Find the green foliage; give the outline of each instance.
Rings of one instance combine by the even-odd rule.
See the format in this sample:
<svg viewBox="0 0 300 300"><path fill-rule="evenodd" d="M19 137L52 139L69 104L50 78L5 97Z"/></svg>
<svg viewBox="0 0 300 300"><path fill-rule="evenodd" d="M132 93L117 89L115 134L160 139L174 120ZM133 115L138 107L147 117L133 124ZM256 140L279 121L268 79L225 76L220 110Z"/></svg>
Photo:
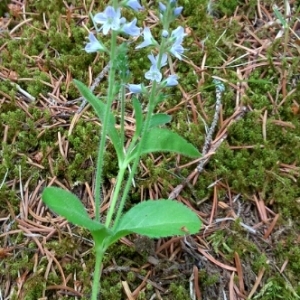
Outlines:
<svg viewBox="0 0 300 300"><path fill-rule="evenodd" d="M44 190L42 196L43 202L51 209L55 212L64 217L74 224L78 225L91 231L96 233L103 238L110 235L110 231L101 224L91 219L85 209L81 201L73 194L68 191L64 190L60 188L53 187L49 187Z"/></svg>
<svg viewBox="0 0 300 300"><path fill-rule="evenodd" d="M136 278L136 276L134 272L128 272L127 275L127 281L130 282L134 282Z"/></svg>
<svg viewBox="0 0 300 300"><path fill-rule="evenodd" d="M210 286L212 286L219 282L220 278L219 274L210 275L210 276L206 273L208 272L204 272L201 270L199 270L199 278L201 283L201 287L202 285L204 289Z"/></svg>
<svg viewBox="0 0 300 300"><path fill-rule="evenodd" d="M9 12L8 11L8 5L9 1L8 0L4 0L0 2L0 17L4 17L5 13Z"/></svg>
<svg viewBox="0 0 300 300"><path fill-rule="evenodd" d="M27 300L36 299L40 298L43 293L43 292L45 289L45 281L44 277L40 274L35 274L32 276L27 280L26 281L24 285L24 298L22 299Z"/></svg>
<svg viewBox="0 0 300 300"><path fill-rule="evenodd" d="M169 288L172 293L173 295L174 293L173 299L176 300L185 300L189 298L189 294L186 288L183 286L179 284L179 285L175 283L171 283Z"/></svg>
<svg viewBox="0 0 300 300"><path fill-rule="evenodd" d="M252 265L254 272L256 272L257 273L264 268L268 270L269 270L270 266L269 265L269 261L265 253L260 254L262 255L256 256L255 262L254 260L253 263L253 267Z"/></svg>
<svg viewBox="0 0 300 300"><path fill-rule="evenodd" d="M103 101L99 99L82 83L77 80L74 80L75 84L82 94L85 99L92 105L100 121L103 122L105 117L106 107L107 106ZM122 154L122 149L123 145L120 145L120 136L115 127L116 123L115 117L111 111L109 111L108 122L108 131L107 133L111 139L112 142L116 151L119 160L120 162L123 155Z"/></svg>
<svg viewBox="0 0 300 300"><path fill-rule="evenodd" d="M146 134L145 142L143 146L141 154L144 154L156 152L169 152L181 154L192 157L200 157L201 155L199 151L191 144L187 142L187 141L177 134L173 132L166 129L156 128L151 128ZM133 157L135 154L133 152Z"/></svg>
<svg viewBox="0 0 300 300"><path fill-rule="evenodd" d="M100 223L90 219L81 201L73 194L60 188L52 187L47 187L42 194L42 200L52 210L67 219L68 221L87 229L91 232L96 242L96 246L106 248L111 244L115 243L118 239L131 233L136 233L148 236L154 238L176 235L183 235L187 233L193 234L199 230L201 223L197 215L185 206L177 202L170 200L145 201L135 206L122 216L120 220L114 227L112 231ZM104 243L107 237L107 244Z"/></svg>
<svg viewBox="0 0 300 300"><path fill-rule="evenodd" d="M293 288L294 287L289 286L289 283L284 280L285 279L279 276L281 275L277 275L273 278L268 279L259 292L253 297L251 299L255 300L260 299L269 300L282 299L293 300L300 299L300 296L296 294Z"/></svg>
<svg viewBox="0 0 300 300"><path fill-rule="evenodd" d="M101 297L104 299L108 299L117 300L122 299L123 294L122 290L122 286L120 282L119 276L113 275L115 276L111 276L110 280L103 280L101 288Z"/></svg>
<svg viewBox="0 0 300 300"><path fill-rule="evenodd" d="M241 1L237 0L231 0L229 1L225 0L221 0L217 2L215 3L217 4L213 5L213 10L215 9L216 11L221 13L221 15L232 16L234 13L238 5L241 4Z"/></svg>
<svg viewBox="0 0 300 300"><path fill-rule="evenodd" d="M175 235L183 235L187 233L191 234L197 232L201 225L199 218L192 211L182 204L172 200L163 200L162 199L153 201L149 200L136 205L123 215L118 224L116 224L115 231L120 232L125 231L132 232L147 236L152 238L156 238Z"/></svg>
<svg viewBox="0 0 300 300"><path fill-rule="evenodd" d="M270 100L269 93L279 104L284 98L278 91L279 81L279 68L274 64L283 46L282 39L274 39L266 51L268 65L252 70L247 81L248 87L240 104L249 105L254 110L230 126L227 139L210 160L203 175L198 178L193 191L187 187L184 196L191 199L191 191L196 200L210 199L214 191L206 188L219 177L226 181L231 189L248 196L259 192L266 204L272 200L272 210L281 213L281 223L293 222L292 230L285 229L286 240L276 243L273 248L278 267L289 258L285 274L296 291L300 294L298 279L300 261L295 232L299 231L298 221L300 210L297 200L300 196L297 173L283 173L279 163L299 165L300 159L299 120L299 115L294 116L291 112L291 104L300 97L300 85L295 76L299 70L299 57L293 56L291 60L282 62L280 71L287 70L287 86L290 91L292 82L296 81L295 92L285 100L278 110ZM52 149L50 155L53 160L54 175L72 186L76 181L89 182L94 170L91 161L95 159L99 128L94 122L81 118L69 137L65 128L51 127L54 121L49 109L39 107L39 101L28 105L30 117L19 107L16 87L8 80L0 81L0 90L9 96L11 100L1 103L0 136L3 141L4 126L8 126L7 143L1 145L0 160L0 183L8 168L7 182L18 179L21 167L23 183L30 177L29 187L35 188L39 179L54 176L49 171L49 148ZM105 64L103 58L85 54L82 50L87 34L86 30L72 19L69 23L62 15L66 15L67 9L61 0L47 1L26 1L26 12L42 12L50 28L46 29L41 13L30 14L33 21L18 28L19 39L12 38L9 32L1 31L0 45L8 44L1 51L1 66L18 73L20 80L18 84L38 99L40 94L46 97L53 89L50 85L67 73L84 82L88 82L87 69L94 62L91 75L99 73ZM231 16L236 8L243 1L215 1L211 15L206 13L208 0L178 0L184 7L183 14L186 24L192 32L186 39L184 47L189 50L187 56L199 67L206 55L204 82L197 89L202 73L195 74L193 68L182 62L176 62L176 71L186 92L193 96L194 105L198 105L196 94L201 96L203 108L209 119L205 120L209 126L214 110L215 98L214 89L210 87L211 75L220 76L229 81L222 102L224 119L231 116L235 109L235 90L229 86L237 82L236 68L217 69L230 57L239 58L244 52L231 46L241 25L218 18L224 15ZM269 268L267 255L259 255L253 243L247 243L237 223L231 225L234 232L217 232L210 238L215 251L223 251L228 259L235 250L244 258L250 259L256 273L263 266L267 267L269 280L257 294L256 299L276 299L280 296L287 299L296 299L283 277L273 275L279 272ZM182 107L172 115L173 121L170 128L201 149L203 145L205 130L202 118L198 117L198 124L188 124L191 117L190 106ZM168 162L170 155L164 155L164 159L158 167L151 158L145 158L144 163L149 170L148 178L136 178L137 186L147 187L162 179L174 186L181 182L180 176L185 177L191 173L189 168L171 174L167 170L176 167ZM130 80L135 83L141 82L149 65L146 50L136 51L132 46L128 52L130 67L135 76ZM0 190L0 212L7 213L9 204L15 214L19 214L19 192L5 183ZM120 299L124 297L121 286L110 289L121 281L121 276L108 274L105 278L103 292L107 299ZM116 177L117 159L111 145L108 145L108 152L104 158L104 179ZM61 155L55 142L59 131L70 142L67 162ZM119 243L110 248L106 264L112 258L123 254L136 260L136 256ZM69 85L63 80L60 85L60 92L68 100L78 98L78 91L74 84ZM93 258L91 254L86 262L88 270L79 270L78 277L83 280L87 293L92 271ZM173 89L161 111L173 108L182 100L181 90ZM11 273L17 278L17 268L31 268L27 261L15 256L19 264L7 259L6 264L13 267ZM251 0L243 5L243 13L249 18L255 17L257 0ZM38 150L43 154L41 163L44 171L27 163ZM28 285L26 289L32 300L38 298L39 287ZM133 192L126 210L134 203L140 201L140 191L138 187ZM170 299L181 295L182 299L190 298L173 284ZM50 273L47 284L60 284L59 274ZM262 136L262 116L267 109L266 140ZM217 275L204 278L205 285L213 284L218 280ZM295 128L277 126L275 120L290 122ZM81 2L73 1L75 15L82 12ZM50 244L59 257L64 254L59 245ZM43 135L37 138L40 131L38 120L48 125L43 129ZM266 29L257 31L258 38L265 39ZM9 30L13 28L21 17L12 18ZM96 90L102 94L107 85L104 81ZM61 248L68 252L67 239L63 238ZM102 1L93 9L98 11L104 8ZM147 15L146 10L138 21L140 25ZM234 64L242 64L248 61L241 58ZM93 112L84 112L89 119L93 118ZM222 189L217 193L220 199L225 195ZM273 5L274 0L266 1L264 6ZM5 1L0 1L1 8L7 9ZM264 76L270 83L259 82ZM81 230L80 234L87 236L87 230ZM251 41L242 44L251 48ZM17 242L22 242L24 238L20 235ZM92 1L86 1L86 7L90 6ZM196 106L199 116L202 108ZM37 278L42 287L42 278ZM156 29L156 37L161 33ZM243 150L243 146L251 147ZM203 42L203 48L198 45ZM92 27L91 21L87 26Z"/></svg>

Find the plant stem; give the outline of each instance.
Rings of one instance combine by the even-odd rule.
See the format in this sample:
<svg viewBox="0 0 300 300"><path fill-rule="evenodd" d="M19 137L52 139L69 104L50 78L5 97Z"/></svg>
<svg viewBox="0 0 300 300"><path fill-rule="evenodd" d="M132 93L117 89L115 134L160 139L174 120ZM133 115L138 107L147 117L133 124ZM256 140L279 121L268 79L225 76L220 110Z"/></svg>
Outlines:
<svg viewBox="0 0 300 300"><path fill-rule="evenodd" d="M96 249L96 257L94 273L92 289L92 295L91 300L96 300L98 299L98 295L100 291L100 287L101 271L101 266L105 250L101 248L97 249L97 247L95 247Z"/></svg>
<svg viewBox="0 0 300 300"><path fill-rule="evenodd" d="M107 213L105 225L106 227L110 227L110 222L111 224L112 218L114 213L118 198L120 196L120 192L125 173L127 166L127 164L124 164L124 166L120 166L120 167L117 178L115 187L113 191L113 196Z"/></svg>
<svg viewBox="0 0 300 300"><path fill-rule="evenodd" d="M111 48L110 53L111 69L110 67L108 82L109 82L107 99L106 108L103 121L100 140L99 145L97 161L96 168L95 193L95 220L100 222L100 210L101 188L103 171L104 159L104 154L106 142L107 129L108 129L109 114L113 100L115 72L115 65L116 49L117 33L114 31L112 31L111 38Z"/></svg>
<svg viewBox="0 0 300 300"><path fill-rule="evenodd" d="M137 154L134 160L132 168L128 178L121 198L119 207L117 208L117 212L116 217L114 221L114 226L117 225L122 213L129 191L131 187L133 178L136 172L140 158L140 154L142 149L143 141L150 124L150 120L152 115L154 111L155 105L156 90L158 83L154 81L151 89L151 93L149 99L149 105L145 120L145 122L140 136L140 140L137 146L138 147ZM126 155L121 166L119 166L119 171L116 182L116 185L113 191L113 195L107 215L105 225L106 227L110 227L112 220L113 215L115 211L122 184L124 178L125 172L129 164ZM124 98L122 98L121 109L121 134L125 134L124 129ZM158 65L160 65L163 54L164 42L163 42L160 49L158 60ZM129 151L127 151L127 155L131 155ZM122 92L121 97L125 96ZM131 142L135 144L135 140ZM128 149L131 149L131 144Z"/></svg>
<svg viewBox="0 0 300 300"><path fill-rule="evenodd" d="M140 154L142 149L143 142L145 135L148 130L150 123L151 116L154 110L155 104L154 99L155 101L156 84L157 84L154 80L153 84L149 101L149 106L147 114L145 119L145 123L141 134L141 138L139 142L137 148L138 146L137 154L132 167L131 171L127 180L126 183L117 213L114 224L115 227L117 225L122 213L132 182L134 176L136 172L139 162L140 158ZM131 153L127 153L128 155ZM126 158L125 156L125 160L126 162Z"/></svg>
<svg viewBox="0 0 300 300"><path fill-rule="evenodd" d="M137 153L132 166L131 171L127 180L125 186L120 203L118 208L116 217L114 221L114 228L118 223L120 218L131 186L133 178L136 172L140 159L143 143L148 130L149 130L150 122L152 114L153 114L156 103L155 104L155 99L157 95L157 86L159 85L155 80L152 85L151 92L149 99L148 110L146 116L144 125L140 136L140 140L137 146ZM163 41L160 48L158 60L158 66L160 66L165 46L165 42ZM131 154L127 152L127 156ZM126 162L126 156L124 160Z"/></svg>
<svg viewBox="0 0 300 300"><path fill-rule="evenodd" d="M125 88L123 82L122 83L120 95L121 105L121 116L120 125L121 139L120 143L122 146L123 148L125 137Z"/></svg>

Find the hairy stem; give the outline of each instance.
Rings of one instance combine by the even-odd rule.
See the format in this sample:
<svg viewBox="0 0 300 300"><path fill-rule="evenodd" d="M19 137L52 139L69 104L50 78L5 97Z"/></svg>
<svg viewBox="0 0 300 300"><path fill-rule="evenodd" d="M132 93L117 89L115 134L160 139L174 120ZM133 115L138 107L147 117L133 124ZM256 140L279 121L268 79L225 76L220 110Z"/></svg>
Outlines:
<svg viewBox="0 0 300 300"><path fill-rule="evenodd" d="M109 82L107 99L106 108L103 121L100 140L99 145L98 155L96 167L95 193L95 217L96 221L100 221L100 210L101 188L103 171L104 159L104 154L106 142L107 129L108 129L109 114L113 100L114 86L115 82L115 65L116 49L117 33L112 30L111 40L111 44L110 57L112 65L109 72L109 77L108 82Z"/></svg>

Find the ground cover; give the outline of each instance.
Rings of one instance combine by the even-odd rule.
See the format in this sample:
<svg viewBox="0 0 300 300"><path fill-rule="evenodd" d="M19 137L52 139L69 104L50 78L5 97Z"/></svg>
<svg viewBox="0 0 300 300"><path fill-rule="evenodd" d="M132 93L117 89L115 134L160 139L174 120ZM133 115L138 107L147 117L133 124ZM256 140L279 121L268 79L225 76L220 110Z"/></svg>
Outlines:
<svg viewBox="0 0 300 300"><path fill-rule="evenodd" d="M203 157L195 161L172 155L151 155L141 161L139 174L135 179L136 187L132 192L128 206L144 199L168 197L192 207L203 221L203 229L195 236L155 240L132 235L112 247L106 257L103 270L102 299L300 299L299 273L300 269L300 188L299 183L300 159L299 60L300 44L299 1L182 1L178 2L185 7L180 22L188 35L185 44L187 58L172 65L180 77L180 86L175 88L158 110L172 115L172 128L202 150ZM4 1L0 3L0 162L0 299L89 299L93 267L92 241L87 232L71 225L45 208L40 198L43 188L48 185L65 187L78 195L93 216L94 164L98 142L99 125L90 106L81 107L82 99L72 82L75 78L95 87L95 93L102 96L105 91L107 61L100 55L91 55L83 51L90 23L89 12L103 11L104 4L96 1ZM113 150L109 145L105 160L102 212L106 212L118 165ZM149 62L145 53L132 50L128 55L135 58L130 66L135 74L135 81L140 82ZM144 1L145 11L137 15L140 25L146 24L156 27L158 11L154 1ZM135 128L132 105L128 99L127 112L127 139L131 138ZM217 97L213 81L215 77L225 85L220 105L216 105ZM209 140L209 131L215 119L217 125Z"/></svg>

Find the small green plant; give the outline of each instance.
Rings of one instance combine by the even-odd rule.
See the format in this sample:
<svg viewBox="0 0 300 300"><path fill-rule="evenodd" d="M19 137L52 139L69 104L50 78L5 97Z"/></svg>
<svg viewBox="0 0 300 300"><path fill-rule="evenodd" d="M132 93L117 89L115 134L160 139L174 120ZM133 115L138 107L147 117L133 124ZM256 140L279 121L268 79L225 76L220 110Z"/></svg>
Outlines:
<svg viewBox="0 0 300 300"><path fill-rule="evenodd" d="M140 159L143 155L155 152L171 152L185 155L191 157L199 157L201 153L181 136L163 127L172 120L169 115L161 113L155 113L155 107L167 98L162 92L170 86L178 85L177 75L173 74L164 79L161 70L171 59L170 54L181 60L184 50L182 42L185 35L183 27L179 26L171 32L170 25L182 11L182 7L176 7L176 0L169 0L164 4L159 2L160 18L163 25L160 44L154 39L149 28L145 27L143 31L144 41L135 48L139 49L149 46L153 47L156 54L151 53L148 57L151 63L150 70L145 73L145 78L150 81L150 85L138 84L129 84L130 76L127 52L131 42L127 41L121 44L117 43L119 34L133 36L140 36L140 28L136 26L136 19L128 23L125 18L121 16L121 9L128 8L138 11L142 8L138 0L125 0L121 1L113 0L112 5L107 7L103 12L92 16L95 29L105 35L111 32L110 49L97 39L93 33L88 34L90 42L84 47L87 53L99 52L108 54L110 67L108 78L108 88L106 97L98 98L82 83L76 80L75 84L84 98L91 104L102 124L97 161L95 191L95 219L91 219L79 198L68 191L55 187L46 187L42 194L42 200L50 209L64 217L72 223L89 230L94 240L94 246L96 258L92 290L92 300L97 299L100 288L101 266L105 252L109 246L128 234L135 233L153 238L157 238L175 235L193 234L199 231L201 223L196 213L180 203L168 199L150 200L138 204L125 213L122 213L135 175L137 171ZM104 223L100 223L101 188L107 135L111 141L116 152L119 169L114 189L110 201L110 205ZM134 135L129 145L125 148L125 110L126 88L130 93L135 115L136 126ZM112 101L117 98L120 103L120 111L114 114L111 110ZM143 113L141 98L147 103L146 114ZM97 23L103 25L99 29Z"/></svg>

